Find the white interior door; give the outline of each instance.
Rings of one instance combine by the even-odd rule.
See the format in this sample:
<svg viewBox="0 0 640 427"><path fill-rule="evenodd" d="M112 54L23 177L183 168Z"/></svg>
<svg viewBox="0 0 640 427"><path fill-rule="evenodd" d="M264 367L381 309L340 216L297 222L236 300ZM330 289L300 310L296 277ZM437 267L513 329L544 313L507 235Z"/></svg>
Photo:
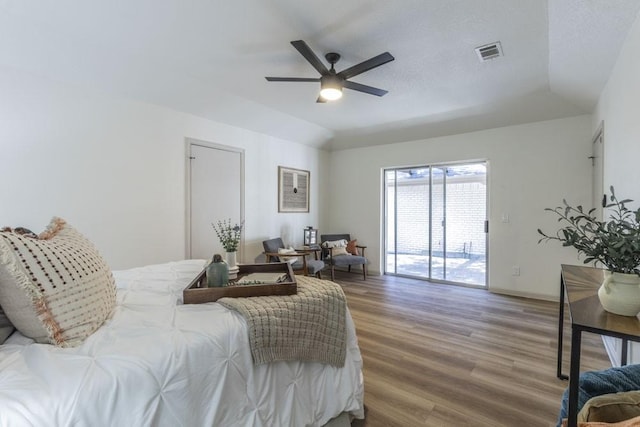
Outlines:
<svg viewBox="0 0 640 427"><path fill-rule="evenodd" d="M237 149L198 142L188 141L189 149L189 179L188 222L189 228L188 257L192 259L210 259L214 253L224 254L224 250L215 234L211 224L220 220L231 219L232 224L240 223L243 219L243 151ZM241 260L243 246L242 241L239 248Z"/></svg>

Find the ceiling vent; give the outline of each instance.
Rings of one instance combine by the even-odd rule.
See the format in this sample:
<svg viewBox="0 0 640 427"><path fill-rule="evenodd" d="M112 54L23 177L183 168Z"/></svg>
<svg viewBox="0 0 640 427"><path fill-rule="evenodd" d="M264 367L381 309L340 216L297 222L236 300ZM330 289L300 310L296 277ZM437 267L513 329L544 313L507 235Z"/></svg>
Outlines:
<svg viewBox="0 0 640 427"><path fill-rule="evenodd" d="M484 62L498 57L503 56L503 54L500 42L493 42L495 43L488 44L474 48L481 62Z"/></svg>

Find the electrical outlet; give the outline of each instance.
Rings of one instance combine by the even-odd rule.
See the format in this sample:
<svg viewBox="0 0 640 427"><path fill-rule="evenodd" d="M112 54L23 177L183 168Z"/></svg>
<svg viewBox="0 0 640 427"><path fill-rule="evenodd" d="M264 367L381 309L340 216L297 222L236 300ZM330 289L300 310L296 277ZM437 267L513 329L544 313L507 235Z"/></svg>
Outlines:
<svg viewBox="0 0 640 427"><path fill-rule="evenodd" d="M513 266L512 269L512 275L515 276L520 276L520 267L518 266Z"/></svg>

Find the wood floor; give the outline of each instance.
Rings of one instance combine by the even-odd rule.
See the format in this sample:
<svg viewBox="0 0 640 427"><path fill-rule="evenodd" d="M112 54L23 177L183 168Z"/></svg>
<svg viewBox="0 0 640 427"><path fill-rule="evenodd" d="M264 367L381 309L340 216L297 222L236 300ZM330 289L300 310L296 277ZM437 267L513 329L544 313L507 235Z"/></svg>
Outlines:
<svg viewBox="0 0 640 427"><path fill-rule="evenodd" d="M335 281L343 286L356 328L364 364L366 420L358 425L370 427L383 426L491 426L554 426L562 393L568 382L556 379L557 303L492 294L488 291L387 276L372 276L363 282L361 274L337 272ZM599 336L585 333L583 337L582 369L604 369L610 364ZM564 373L568 372L569 348L564 346ZM566 330L565 343L570 341L570 331Z"/></svg>

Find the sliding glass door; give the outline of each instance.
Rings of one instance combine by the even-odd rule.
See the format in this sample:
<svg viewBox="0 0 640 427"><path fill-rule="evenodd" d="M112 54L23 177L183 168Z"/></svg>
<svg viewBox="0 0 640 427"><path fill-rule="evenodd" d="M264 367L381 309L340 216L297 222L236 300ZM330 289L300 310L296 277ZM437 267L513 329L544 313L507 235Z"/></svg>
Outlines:
<svg viewBox="0 0 640 427"><path fill-rule="evenodd" d="M487 169L485 162L445 165L429 165L413 168L385 169L385 273L446 282L461 283L486 287L486 267L487 261L485 228L487 199L486 182Z"/></svg>

